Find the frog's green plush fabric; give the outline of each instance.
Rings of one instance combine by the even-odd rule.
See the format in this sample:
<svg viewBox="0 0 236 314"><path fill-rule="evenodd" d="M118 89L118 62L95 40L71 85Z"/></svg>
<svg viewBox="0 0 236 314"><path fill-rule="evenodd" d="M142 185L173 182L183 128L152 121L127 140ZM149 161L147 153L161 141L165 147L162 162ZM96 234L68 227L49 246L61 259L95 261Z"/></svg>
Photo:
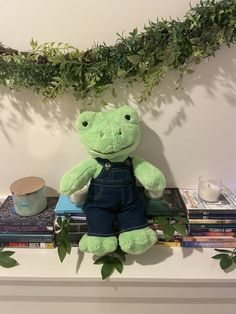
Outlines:
<svg viewBox="0 0 236 314"><path fill-rule="evenodd" d="M91 178L96 178L102 170L102 166L94 159L97 157L110 160L112 162L123 162L136 148L140 138L140 133L139 118L137 112L129 106L122 106L117 109L103 112L84 112L80 114L76 124L80 137L81 142L85 145L91 157L83 161L64 174L61 181L60 190L62 194L69 195L85 186ZM141 158L137 157L133 157L132 161L135 176L146 189L154 192L164 190L166 181L164 176L161 171L148 162ZM154 231L149 228L129 231L121 233L118 240L121 247L125 252L133 254L139 254L144 252L156 242L156 235ZM99 256L115 250L117 246L117 238L113 236L109 237L97 237L85 235L79 242L79 248L83 251L93 253Z"/></svg>

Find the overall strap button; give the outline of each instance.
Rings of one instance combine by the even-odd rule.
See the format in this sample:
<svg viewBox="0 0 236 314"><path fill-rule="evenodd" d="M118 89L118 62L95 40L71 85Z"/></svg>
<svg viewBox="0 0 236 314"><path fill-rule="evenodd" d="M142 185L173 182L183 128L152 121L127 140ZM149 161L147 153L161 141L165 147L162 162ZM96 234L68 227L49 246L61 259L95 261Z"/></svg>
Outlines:
<svg viewBox="0 0 236 314"><path fill-rule="evenodd" d="M105 166L106 170L108 170L111 166L111 164L107 162L106 161Z"/></svg>

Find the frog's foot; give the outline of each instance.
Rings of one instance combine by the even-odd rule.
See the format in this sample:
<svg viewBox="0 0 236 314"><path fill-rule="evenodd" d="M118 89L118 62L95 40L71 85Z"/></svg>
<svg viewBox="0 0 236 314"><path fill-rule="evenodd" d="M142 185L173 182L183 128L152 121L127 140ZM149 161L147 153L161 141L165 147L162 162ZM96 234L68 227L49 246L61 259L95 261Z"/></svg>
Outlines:
<svg viewBox="0 0 236 314"><path fill-rule="evenodd" d="M120 234L119 239L119 244L122 250L127 253L134 254L140 254L146 251L147 250L156 243L157 239L156 232L149 228L150 227L145 227L145 228L129 231Z"/></svg>
<svg viewBox="0 0 236 314"><path fill-rule="evenodd" d="M106 237L90 236L86 234L81 238L81 239L79 243L79 249L84 252L87 252L92 253L98 256L101 256L107 253L115 251L117 247L117 238L114 236Z"/></svg>

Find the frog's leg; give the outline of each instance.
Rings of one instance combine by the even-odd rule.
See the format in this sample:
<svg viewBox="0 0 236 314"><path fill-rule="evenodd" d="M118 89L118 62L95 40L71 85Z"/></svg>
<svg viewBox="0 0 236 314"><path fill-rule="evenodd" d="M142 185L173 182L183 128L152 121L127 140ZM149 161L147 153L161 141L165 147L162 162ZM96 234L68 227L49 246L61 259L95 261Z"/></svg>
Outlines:
<svg viewBox="0 0 236 314"><path fill-rule="evenodd" d="M101 256L107 253L115 251L117 247L117 238L114 236L105 237L91 236L85 234L82 238L79 243L79 249L84 252L92 253L98 256Z"/></svg>
<svg viewBox="0 0 236 314"><path fill-rule="evenodd" d="M128 231L124 232L119 235L119 244L122 250L127 253L132 254L140 254L146 251L147 250L155 244L157 240L156 232L151 229L152 228L146 227L145 228Z"/></svg>

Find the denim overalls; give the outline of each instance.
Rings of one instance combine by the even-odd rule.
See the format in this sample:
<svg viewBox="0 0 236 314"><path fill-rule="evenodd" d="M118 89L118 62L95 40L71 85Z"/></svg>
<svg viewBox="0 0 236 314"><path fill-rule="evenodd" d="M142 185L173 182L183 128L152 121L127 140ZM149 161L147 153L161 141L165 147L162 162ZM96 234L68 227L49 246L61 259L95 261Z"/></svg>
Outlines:
<svg viewBox="0 0 236 314"><path fill-rule="evenodd" d="M98 176L91 180L86 201L83 208L85 213L88 224L88 235L93 236L111 236L116 234L114 227L117 223L119 227L119 232L127 231L146 227L148 223L147 215L144 206L143 201L139 198L132 164L132 160L129 156L124 162L115 162L113 163L106 159L96 158L97 162L104 167Z"/></svg>

